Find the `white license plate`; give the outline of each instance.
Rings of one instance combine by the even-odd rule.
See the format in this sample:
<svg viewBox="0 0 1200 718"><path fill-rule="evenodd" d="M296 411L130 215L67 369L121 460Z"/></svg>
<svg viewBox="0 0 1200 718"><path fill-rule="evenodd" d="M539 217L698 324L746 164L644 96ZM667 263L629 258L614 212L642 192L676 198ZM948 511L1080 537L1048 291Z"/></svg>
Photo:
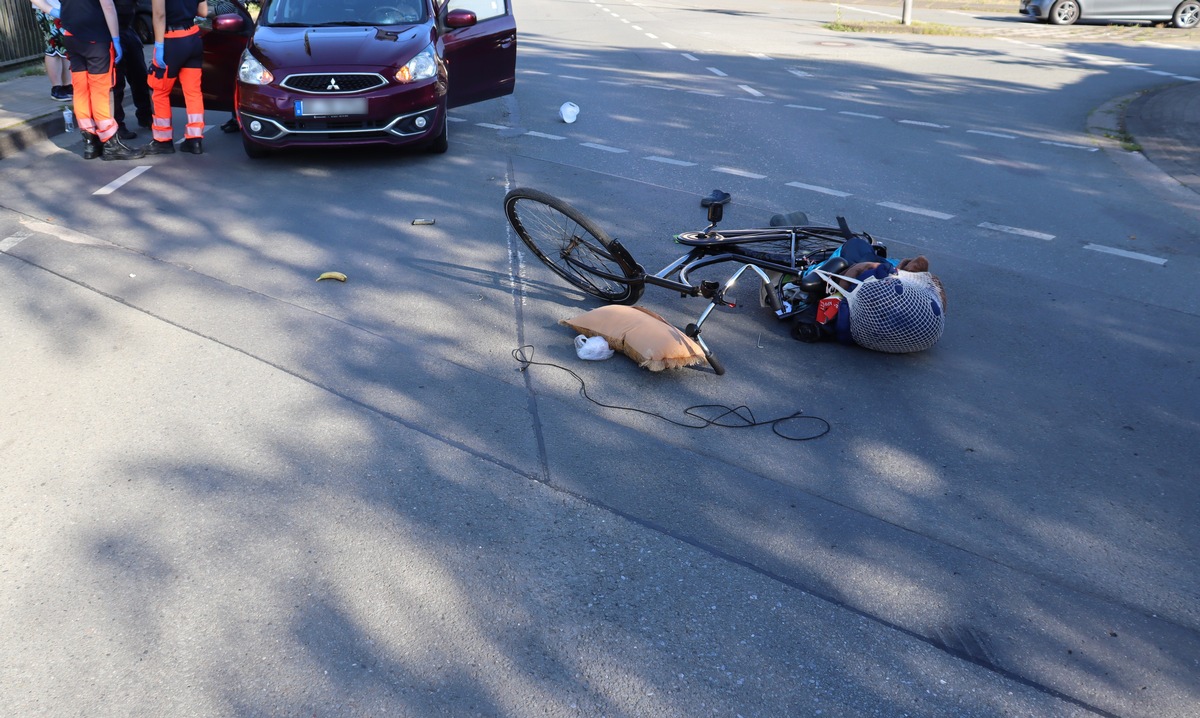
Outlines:
<svg viewBox="0 0 1200 718"><path fill-rule="evenodd" d="M335 99L321 99L299 100L295 102L295 116L326 116L363 115L367 114L367 98L337 98Z"/></svg>

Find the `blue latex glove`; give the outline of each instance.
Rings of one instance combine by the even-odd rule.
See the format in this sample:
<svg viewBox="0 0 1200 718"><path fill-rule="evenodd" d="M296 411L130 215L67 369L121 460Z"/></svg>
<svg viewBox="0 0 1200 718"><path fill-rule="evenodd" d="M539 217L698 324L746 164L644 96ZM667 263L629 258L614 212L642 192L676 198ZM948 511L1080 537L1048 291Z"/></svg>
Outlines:
<svg viewBox="0 0 1200 718"><path fill-rule="evenodd" d="M114 49L114 65L120 64L123 56L120 38L115 36L112 38Z"/></svg>
<svg viewBox="0 0 1200 718"><path fill-rule="evenodd" d="M164 43L160 42L156 42L154 45L153 59L153 63L159 67L166 68L164 57Z"/></svg>
<svg viewBox="0 0 1200 718"><path fill-rule="evenodd" d="M59 20L61 12L61 7L52 7L49 15L54 18Z"/></svg>

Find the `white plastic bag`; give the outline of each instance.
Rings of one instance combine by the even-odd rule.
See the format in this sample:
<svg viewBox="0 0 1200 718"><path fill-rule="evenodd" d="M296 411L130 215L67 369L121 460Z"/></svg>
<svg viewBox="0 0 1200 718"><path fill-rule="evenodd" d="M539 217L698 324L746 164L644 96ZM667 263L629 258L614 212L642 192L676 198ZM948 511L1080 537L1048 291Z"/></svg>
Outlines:
<svg viewBox="0 0 1200 718"><path fill-rule="evenodd" d="M578 116L580 109L574 102L566 102L559 108L559 114L562 121L569 124L575 122Z"/></svg>
<svg viewBox="0 0 1200 718"><path fill-rule="evenodd" d="M589 338L583 335L578 335L575 339L575 345L578 356L582 359L587 360L604 360L610 358L615 352L609 346L606 340L601 336L596 336Z"/></svg>

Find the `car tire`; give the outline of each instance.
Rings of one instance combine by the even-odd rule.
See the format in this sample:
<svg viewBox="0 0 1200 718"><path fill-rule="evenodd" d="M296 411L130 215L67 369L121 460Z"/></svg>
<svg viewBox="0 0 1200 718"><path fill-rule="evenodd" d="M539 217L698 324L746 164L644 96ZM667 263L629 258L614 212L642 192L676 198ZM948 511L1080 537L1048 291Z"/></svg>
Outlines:
<svg viewBox="0 0 1200 718"><path fill-rule="evenodd" d="M243 132L242 137L243 147L246 155L251 159L264 159L270 155L271 151L259 144L250 140Z"/></svg>
<svg viewBox="0 0 1200 718"><path fill-rule="evenodd" d="M443 125L441 131L427 146L427 152L434 154L444 154L448 149L448 121L443 114Z"/></svg>
<svg viewBox="0 0 1200 718"><path fill-rule="evenodd" d="M1173 15L1172 23L1174 27L1182 29L1189 29L1196 28L1200 23L1200 2L1196 2L1191 0L1184 0L1176 9Z"/></svg>
<svg viewBox="0 0 1200 718"><path fill-rule="evenodd" d="M1049 23L1056 25L1073 25L1080 17L1080 8L1079 3L1075 0L1058 0L1051 8L1049 14Z"/></svg>

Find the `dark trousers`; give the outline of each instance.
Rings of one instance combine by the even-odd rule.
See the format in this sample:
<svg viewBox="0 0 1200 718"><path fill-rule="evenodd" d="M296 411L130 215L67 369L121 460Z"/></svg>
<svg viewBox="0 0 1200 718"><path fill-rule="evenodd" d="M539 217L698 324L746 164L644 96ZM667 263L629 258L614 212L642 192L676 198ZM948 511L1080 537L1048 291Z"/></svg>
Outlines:
<svg viewBox="0 0 1200 718"><path fill-rule="evenodd" d="M120 35L123 56L122 62L115 67L115 83L113 87L113 117L120 126L125 126L124 93L127 81L129 86L135 107L136 117L139 126L147 127L151 126L152 112L151 94L147 81L147 68L144 55L143 44L134 29L127 27L121 30Z"/></svg>

